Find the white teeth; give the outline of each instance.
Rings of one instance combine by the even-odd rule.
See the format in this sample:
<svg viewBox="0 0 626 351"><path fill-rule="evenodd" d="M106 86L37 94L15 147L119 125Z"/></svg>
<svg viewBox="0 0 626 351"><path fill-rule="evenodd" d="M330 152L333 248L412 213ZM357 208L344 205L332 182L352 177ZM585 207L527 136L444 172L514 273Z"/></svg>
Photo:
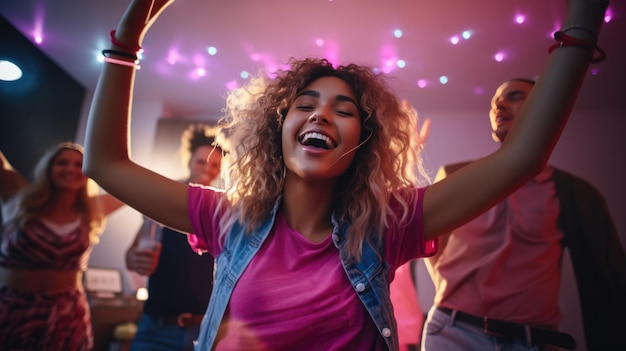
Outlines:
<svg viewBox="0 0 626 351"><path fill-rule="evenodd" d="M314 132L309 132L304 135L302 139L302 143L306 143L309 139L316 139L324 141L325 144L330 148L330 147L334 147L334 142L327 136L320 133Z"/></svg>

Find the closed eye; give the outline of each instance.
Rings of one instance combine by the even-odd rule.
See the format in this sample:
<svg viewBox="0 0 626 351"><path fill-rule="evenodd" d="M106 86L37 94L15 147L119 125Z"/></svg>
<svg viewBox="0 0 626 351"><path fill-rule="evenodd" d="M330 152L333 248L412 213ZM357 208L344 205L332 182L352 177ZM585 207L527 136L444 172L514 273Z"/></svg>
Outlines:
<svg viewBox="0 0 626 351"><path fill-rule="evenodd" d="M297 109L305 111L310 111L314 109L314 107L313 106L305 105L299 105L295 107L297 108Z"/></svg>
<svg viewBox="0 0 626 351"><path fill-rule="evenodd" d="M345 116L354 116L354 113L350 111L337 111L336 110L337 114Z"/></svg>

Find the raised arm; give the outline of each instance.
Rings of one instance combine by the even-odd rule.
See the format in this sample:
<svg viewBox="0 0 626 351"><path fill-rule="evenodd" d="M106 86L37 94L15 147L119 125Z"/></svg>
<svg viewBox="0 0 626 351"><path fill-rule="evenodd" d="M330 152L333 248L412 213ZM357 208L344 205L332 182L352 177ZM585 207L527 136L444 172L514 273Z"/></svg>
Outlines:
<svg viewBox="0 0 626 351"><path fill-rule="evenodd" d="M133 162L129 156L128 141L132 93L134 85L135 69L132 65L125 65L105 62L95 93L90 112L87 128L83 171L110 194L146 215L164 224L181 231L188 232L192 230L187 211L187 185L171 180L142 167ZM174 0L132 0L114 32L115 44L110 49L133 55L132 48L139 48L147 31L159 15Z"/></svg>
<svg viewBox="0 0 626 351"><path fill-rule="evenodd" d="M424 227L426 238L432 238L450 231L475 217L505 197L544 168L568 118L580 89L591 59L591 49L581 47L569 46L555 49L548 57L548 62L526 101L521 115L515 122L510 132L500 148L492 154L474 162L434 184L426 192L424 198ZM592 33L598 33L608 4L608 0L569 0L567 18L563 24L563 28L573 28L567 31L567 35L594 44L598 38Z"/></svg>
<svg viewBox="0 0 626 351"><path fill-rule="evenodd" d="M25 187L28 183L24 176L16 170L13 167L6 158L0 149L0 203L5 204L14 197L21 189Z"/></svg>

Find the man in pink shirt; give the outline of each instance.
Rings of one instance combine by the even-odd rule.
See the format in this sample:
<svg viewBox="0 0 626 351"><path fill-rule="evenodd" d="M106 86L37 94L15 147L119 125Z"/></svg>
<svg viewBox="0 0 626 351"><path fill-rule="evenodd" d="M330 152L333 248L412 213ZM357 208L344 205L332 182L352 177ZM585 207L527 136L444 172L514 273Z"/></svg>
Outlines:
<svg viewBox="0 0 626 351"><path fill-rule="evenodd" d="M424 328L422 342L424 350L543 350L574 349L577 343L571 336L557 331L562 316L558 306L563 250L567 246L572 257L581 300L586 340L589 350L606 350L625 343L617 328L624 325L626 286L626 257L602 196L587 182L548 165L542 172L504 200L467 224L440 238L438 254L426 259L426 265L435 285L435 299ZM496 91L491 102L490 118L494 140L503 141L534 85L534 81L526 79L514 79L503 83ZM468 164L462 163L441 167L435 181Z"/></svg>

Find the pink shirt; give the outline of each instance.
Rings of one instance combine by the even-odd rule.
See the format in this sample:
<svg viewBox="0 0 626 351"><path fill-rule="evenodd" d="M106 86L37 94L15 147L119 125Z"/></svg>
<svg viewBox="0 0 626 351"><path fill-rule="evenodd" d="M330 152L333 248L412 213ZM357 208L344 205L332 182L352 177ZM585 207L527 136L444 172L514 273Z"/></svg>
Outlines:
<svg viewBox="0 0 626 351"><path fill-rule="evenodd" d="M477 315L548 328L556 328L560 319L558 304L562 251L561 242L563 235L558 227L559 203L556 197L554 183L551 179L553 168L547 167L543 172L500 203L482 215L454 231L452 235L440 238L439 254L425 260L436 289L435 304Z"/></svg>
<svg viewBox="0 0 626 351"><path fill-rule="evenodd" d="M216 350L385 350L386 345L346 276L339 258L338 251L330 237L320 243L312 243L289 226L280 212L271 232L234 287L229 306L222 325L224 333L219 335L216 344ZM390 277L402 260L432 254L436 243L423 241L421 200L417 202L413 220L406 226L390 228L385 235L386 256L391 266ZM197 233L189 238L196 249L207 250L215 256L222 250L222 244L216 239L218 227L211 215L214 211L216 194L206 188L190 187L190 216Z"/></svg>

